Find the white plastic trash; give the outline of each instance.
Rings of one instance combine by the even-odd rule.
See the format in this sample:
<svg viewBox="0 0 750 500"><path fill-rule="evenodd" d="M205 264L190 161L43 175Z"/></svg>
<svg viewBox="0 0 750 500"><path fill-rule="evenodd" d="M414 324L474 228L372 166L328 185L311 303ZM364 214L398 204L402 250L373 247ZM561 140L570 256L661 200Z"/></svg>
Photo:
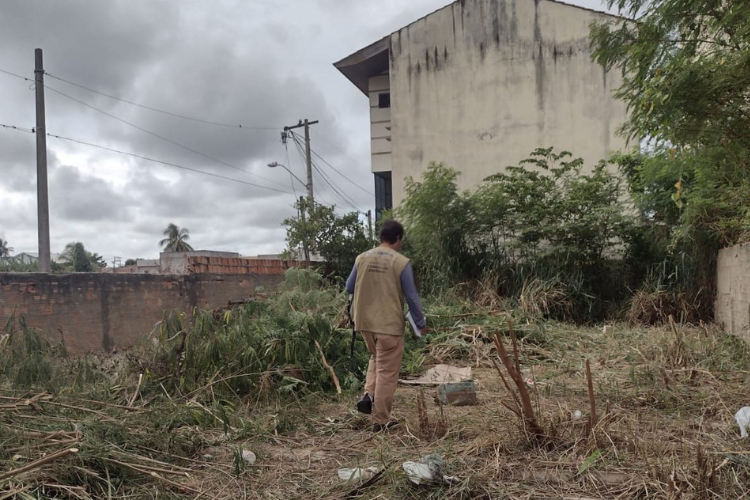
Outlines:
<svg viewBox="0 0 750 500"><path fill-rule="evenodd" d="M416 462L408 461L401 465L410 481L418 485L426 483L431 483L433 480L433 475L428 464Z"/></svg>
<svg viewBox="0 0 750 500"><path fill-rule="evenodd" d="M247 450L243 450L242 453L242 457L246 463L251 464L255 463L257 459L256 455L251 451Z"/></svg>
<svg viewBox="0 0 750 500"><path fill-rule="evenodd" d="M441 470L445 464L442 458L439 454L431 454L421 458L418 462L407 461L402 464L403 469L411 482L418 485L436 482L457 483L458 479L454 477L444 475Z"/></svg>
<svg viewBox="0 0 750 500"><path fill-rule="evenodd" d="M748 436L747 428L750 426L750 406L745 406L738 411L735 415L735 419L740 429L741 437L744 438Z"/></svg>
<svg viewBox="0 0 750 500"><path fill-rule="evenodd" d="M571 417L573 420L577 420L582 418L582 412L579 410L574 410L576 411L572 412Z"/></svg>
<svg viewBox="0 0 750 500"><path fill-rule="evenodd" d="M363 477L372 475L373 473L377 472L377 467L369 467L365 469L359 468L343 468L338 470L338 475L341 480L355 482L360 481Z"/></svg>

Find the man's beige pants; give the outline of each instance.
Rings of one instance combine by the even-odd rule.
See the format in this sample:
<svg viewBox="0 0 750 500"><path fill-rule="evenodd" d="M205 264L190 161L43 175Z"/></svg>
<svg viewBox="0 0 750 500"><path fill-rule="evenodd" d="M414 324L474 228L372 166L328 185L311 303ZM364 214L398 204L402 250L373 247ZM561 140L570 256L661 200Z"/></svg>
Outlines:
<svg viewBox="0 0 750 500"><path fill-rule="evenodd" d="M404 338L402 334L398 336L371 332L361 332L368 350L371 354L366 377L365 390L374 400L372 418L373 424L387 424L390 419L394 393L397 386L404 348Z"/></svg>

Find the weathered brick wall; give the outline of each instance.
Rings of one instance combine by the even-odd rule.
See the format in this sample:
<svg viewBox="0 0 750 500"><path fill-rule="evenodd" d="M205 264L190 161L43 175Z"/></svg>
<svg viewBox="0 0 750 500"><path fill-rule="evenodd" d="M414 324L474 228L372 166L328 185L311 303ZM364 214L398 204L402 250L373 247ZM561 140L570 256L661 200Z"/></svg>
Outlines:
<svg viewBox="0 0 750 500"><path fill-rule="evenodd" d="M716 322L729 332L739 335L750 341L750 243L746 243L719 250L717 265L717 293L715 307L715 316Z"/></svg>
<svg viewBox="0 0 750 500"><path fill-rule="evenodd" d="M292 267L298 267L302 264L294 261L290 261L275 259L262 259L232 258L208 256L187 257L187 272L191 274L195 273L224 274L284 274L286 270Z"/></svg>
<svg viewBox="0 0 750 500"><path fill-rule="evenodd" d="M95 351L109 352L133 346L141 338L151 332L166 310L190 313L195 308L217 308L252 296L261 287L266 290L275 288L283 278L283 274L244 274L239 276L189 275L151 275L86 273L65 275L25 274L0 274L0 326L4 325L11 313L23 314L28 325L39 329L55 342L63 338L71 355Z"/></svg>

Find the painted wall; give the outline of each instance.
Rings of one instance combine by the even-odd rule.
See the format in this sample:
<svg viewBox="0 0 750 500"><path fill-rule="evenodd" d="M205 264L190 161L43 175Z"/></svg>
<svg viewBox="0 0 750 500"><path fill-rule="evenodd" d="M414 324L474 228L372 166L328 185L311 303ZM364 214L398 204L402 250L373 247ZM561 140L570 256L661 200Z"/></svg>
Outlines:
<svg viewBox="0 0 750 500"><path fill-rule="evenodd" d="M612 97L612 92L621 82L619 74L605 73L602 67L592 61L588 35L590 24L609 16L546 0L463 0L454 3L410 25L391 35L390 76L394 205L403 198L403 179L408 176L418 177L431 161L441 161L462 172L460 180L462 187L472 187L486 177L520 161L536 148L554 146L558 151L567 150L584 159L590 167L613 151L625 147L625 141L615 136L616 129L626 120L626 106Z"/></svg>
<svg viewBox="0 0 750 500"><path fill-rule="evenodd" d="M727 331L741 336L750 342L750 242L719 250L717 265L717 294L715 306L715 321Z"/></svg>

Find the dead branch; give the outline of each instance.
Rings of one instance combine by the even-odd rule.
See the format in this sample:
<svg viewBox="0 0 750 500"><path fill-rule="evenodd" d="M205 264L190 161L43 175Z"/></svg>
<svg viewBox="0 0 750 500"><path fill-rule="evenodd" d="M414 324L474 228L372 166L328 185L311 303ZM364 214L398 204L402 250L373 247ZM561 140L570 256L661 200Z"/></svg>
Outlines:
<svg viewBox="0 0 750 500"><path fill-rule="evenodd" d="M127 406L132 407L136 400L138 396L139 392L143 379L143 373L141 373L138 378L138 382L134 393L132 397Z"/></svg>
<svg viewBox="0 0 750 500"><path fill-rule="evenodd" d="M490 358L498 373L503 383L508 391L513 397L516 404L515 409L504 403L501 403L520 417L522 413L522 408L521 403L516 393L511 389L510 385L497 364L494 358Z"/></svg>
<svg viewBox="0 0 750 500"><path fill-rule="evenodd" d="M16 476L19 474L38 468L46 464L74 453L78 452L78 448L69 448L30 463L26 465L10 471L0 474L0 482Z"/></svg>
<svg viewBox="0 0 750 500"><path fill-rule="evenodd" d="M315 344L321 356L322 363L327 369L331 375L335 385L338 395L342 394L342 390L337 376L333 368L327 361L320 345L316 339Z"/></svg>
<svg viewBox="0 0 750 500"><path fill-rule="evenodd" d="M495 333L494 340L496 346L501 360L517 388L521 402L524 423L534 437L538 438L544 436L544 432L538 424L536 418L531 402L529 393L519 369L512 362L509 355L500 338L499 333Z"/></svg>
<svg viewBox="0 0 750 500"><path fill-rule="evenodd" d="M591 372L590 363L588 359L586 361L586 373L588 389L588 394L590 405L589 430L592 432L597 423L596 404L594 394L592 377Z"/></svg>

